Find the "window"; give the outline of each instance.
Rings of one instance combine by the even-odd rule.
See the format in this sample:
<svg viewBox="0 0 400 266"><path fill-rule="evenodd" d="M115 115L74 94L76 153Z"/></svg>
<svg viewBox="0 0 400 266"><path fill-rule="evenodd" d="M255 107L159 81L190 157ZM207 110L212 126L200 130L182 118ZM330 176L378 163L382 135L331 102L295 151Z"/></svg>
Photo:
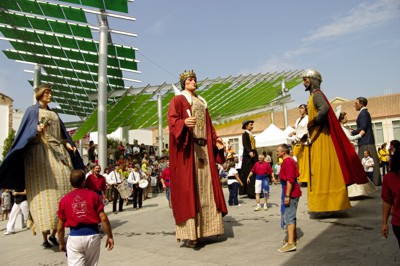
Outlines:
<svg viewBox="0 0 400 266"><path fill-rule="evenodd" d="M393 133L393 138L399 140L400 138L400 120L394 120L396 121L392 121Z"/></svg>
<svg viewBox="0 0 400 266"><path fill-rule="evenodd" d="M237 155L239 148L239 138L233 138L228 140L228 146L229 144L236 153Z"/></svg>
<svg viewBox="0 0 400 266"><path fill-rule="evenodd" d="M376 144L380 144L384 143L384 138L382 122L378 122L376 123L372 123L374 135L375 137L375 142Z"/></svg>

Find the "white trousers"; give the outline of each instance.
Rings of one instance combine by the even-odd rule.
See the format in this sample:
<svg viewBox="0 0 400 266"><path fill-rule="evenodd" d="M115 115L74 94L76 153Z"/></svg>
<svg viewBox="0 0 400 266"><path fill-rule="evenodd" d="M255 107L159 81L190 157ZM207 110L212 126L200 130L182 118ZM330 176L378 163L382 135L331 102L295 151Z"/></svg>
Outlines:
<svg viewBox="0 0 400 266"><path fill-rule="evenodd" d="M67 255L68 265L80 266L91 265L95 266L98 265L98 261L100 253L101 239L102 238L100 234L93 234L95 235L81 236L69 236L68 238L66 247L67 251Z"/></svg>
<svg viewBox="0 0 400 266"><path fill-rule="evenodd" d="M21 211L24 218L24 222L26 225L26 220L28 219L29 211L28 204L27 200L24 201L18 204L14 203L10 213L9 220L7 224L7 231L10 232L14 232L14 230L16 219L20 211Z"/></svg>

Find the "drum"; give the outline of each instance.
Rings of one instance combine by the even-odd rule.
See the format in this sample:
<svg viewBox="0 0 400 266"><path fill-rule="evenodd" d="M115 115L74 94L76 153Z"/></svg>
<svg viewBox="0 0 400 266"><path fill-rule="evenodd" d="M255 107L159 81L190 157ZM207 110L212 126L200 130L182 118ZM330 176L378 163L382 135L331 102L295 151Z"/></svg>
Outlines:
<svg viewBox="0 0 400 266"><path fill-rule="evenodd" d="M124 180L122 183L117 186L117 189L120 194L121 198L126 198L130 196L131 192L129 187L128 184L127 180Z"/></svg>
<svg viewBox="0 0 400 266"><path fill-rule="evenodd" d="M147 188L147 187L149 183L146 179L141 179L139 182L139 187L142 188L142 189Z"/></svg>

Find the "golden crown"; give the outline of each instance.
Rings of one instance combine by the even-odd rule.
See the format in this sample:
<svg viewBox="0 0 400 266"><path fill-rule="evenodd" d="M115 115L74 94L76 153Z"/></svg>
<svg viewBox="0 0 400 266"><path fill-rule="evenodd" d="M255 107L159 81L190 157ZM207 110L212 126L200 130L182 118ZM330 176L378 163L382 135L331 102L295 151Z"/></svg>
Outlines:
<svg viewBox="0 0 400 266"><path fill-rule="evenodd" d="M180 75L180 82L184 81L185 80L190 77L192 77L196 78L196 74L193 70L189 71L186 71L186 70L181 74Z"/></svg>

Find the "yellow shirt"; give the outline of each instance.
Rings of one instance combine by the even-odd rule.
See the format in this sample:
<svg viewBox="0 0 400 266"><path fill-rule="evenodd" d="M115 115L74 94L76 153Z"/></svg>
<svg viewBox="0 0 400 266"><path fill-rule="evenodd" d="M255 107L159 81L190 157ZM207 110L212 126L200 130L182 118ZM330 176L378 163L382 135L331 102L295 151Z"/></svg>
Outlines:
<svg viewBox="0 0 400 266"><path fill-rule="evenodd" d="M382 149L379 151L380 159L382 162L388 162L389 160L389 152L386 148L385 150L383 149Z"/></svg>

